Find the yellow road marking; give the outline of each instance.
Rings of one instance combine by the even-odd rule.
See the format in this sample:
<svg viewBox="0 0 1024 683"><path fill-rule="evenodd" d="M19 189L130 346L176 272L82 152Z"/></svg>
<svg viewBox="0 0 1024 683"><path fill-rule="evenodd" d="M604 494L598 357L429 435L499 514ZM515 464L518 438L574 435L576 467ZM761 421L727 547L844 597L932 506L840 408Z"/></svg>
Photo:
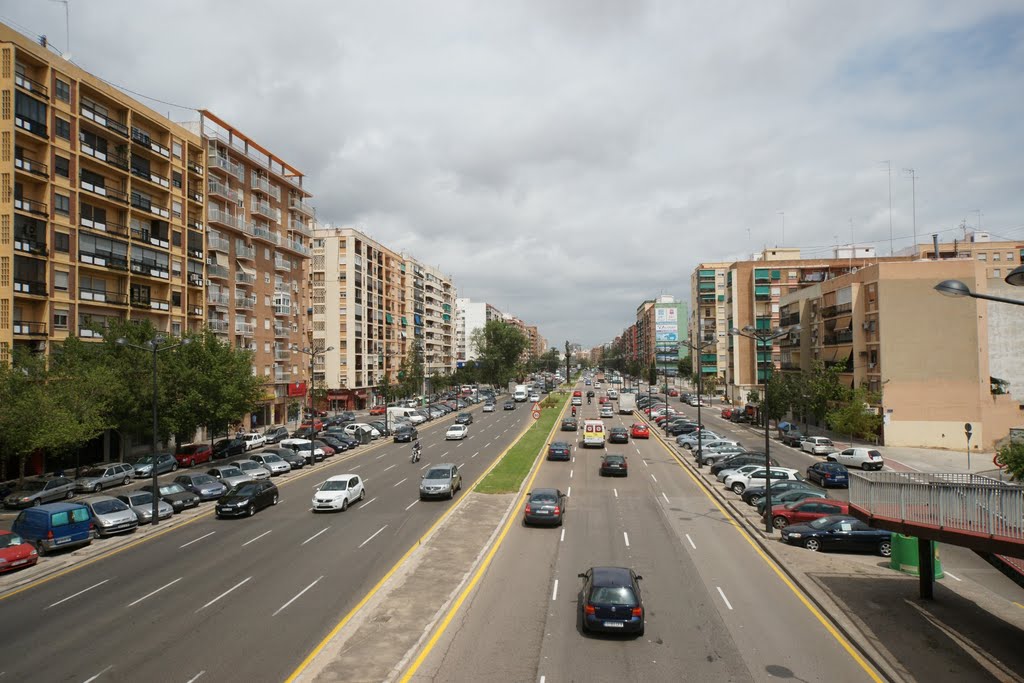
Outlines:
<svg viewBox="0 0 1024 683"><path fill-rule="evenodd" d="M1019 603L1014 601L1013 604L1020 608L1024 609L1024 604Z"/></svg>

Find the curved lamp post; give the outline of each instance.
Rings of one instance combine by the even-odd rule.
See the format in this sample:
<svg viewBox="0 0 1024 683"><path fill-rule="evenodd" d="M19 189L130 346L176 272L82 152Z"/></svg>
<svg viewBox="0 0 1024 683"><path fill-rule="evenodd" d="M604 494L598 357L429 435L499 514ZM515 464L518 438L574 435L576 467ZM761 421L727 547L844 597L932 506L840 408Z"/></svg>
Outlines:
<svg viewBox="0 0 1024 683"><path fill-rule="evenodd" d="M323 349L312 349L309 347L301 348L296 344L292 344L291 349L293 354L301 353L309 356L310 380L310 401L311 425L315 425L316 414L315 405L315 379L314 368L315 358L335 349L331 346Z"/></svg>
<svg viewBox="0 0 1024 683"><path fill-rule="evenodd" d="M696 465L698 469L701 469L703 464L702 449L702 437L703 427L701 417L701 412L703 392L703 385L702 378L703 374L700 356L704 349L717 344L717 340L707 340L696 344L687 341L681 342L686 346L692 350L697 356L698 394L697 414L698 422L697 436ZM699 329L699 319L698 321L698 331Z"/></svg>
<svg viewBox="0 0 1024 683"><path fill-rule="evenodd" d="M963 281L950 279L942 281L933 288L943 295L956 298L961 297L967 297L1016 305L1024 306L1024 301L974 292ZM1024 285L1024 266L1020 266L1010 273L1005 279L1006 283L1016 286Z"/></svg>

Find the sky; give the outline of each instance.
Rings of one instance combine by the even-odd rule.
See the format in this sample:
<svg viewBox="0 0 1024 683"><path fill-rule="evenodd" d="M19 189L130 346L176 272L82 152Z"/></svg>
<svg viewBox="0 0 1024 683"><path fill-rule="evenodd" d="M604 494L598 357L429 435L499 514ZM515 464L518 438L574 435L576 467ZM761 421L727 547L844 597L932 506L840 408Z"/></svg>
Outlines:
<svg viewBox="0 0 1024 683"><path fill-rule="evenodd" d="M936 232L947 241L979 226L996 237L1024 240L1024 4L1018 0L692 1L676 0L373 0L180 0L162 3L133 0L68 0L68 23L60 0L0 0L0 21L34 38L41 34L76 63L178 121L197 120L196 108L209 109L304 173L321 223L359 228L383 244L450 273L461 296L486 301L537 326L553 347L567 340L588 347L610 341L632 322L640 302L668 293L689 302L689 276L699 262L744 259L767 246L800 247L805 257L827 257L836 244L874 245L879 256L911 246Z"/></svg>

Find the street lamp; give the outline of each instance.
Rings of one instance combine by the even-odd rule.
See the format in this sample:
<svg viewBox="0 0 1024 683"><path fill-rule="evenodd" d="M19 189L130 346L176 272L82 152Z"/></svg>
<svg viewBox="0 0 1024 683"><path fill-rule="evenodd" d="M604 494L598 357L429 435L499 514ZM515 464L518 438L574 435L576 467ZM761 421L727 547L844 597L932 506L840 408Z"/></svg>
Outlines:
<svg viewBox="0 0 1024 683"><path fill-rule="evenodd" d="M943 295L956 298L967 297L1015 305L1024 306L1024 301L973 292L964 282L957 280L945 280L936 285L934 289ZM1024 265L1015 269L1005 278L1006 283L1016 286L1024 284Z"/></svg>
<svg viewBox="0 0 1024 683"><path fill-rule="evenodd" d="M701 412L703 392L702 371L700 356L704 349L718 343L717 340L705 340L695 344L687 341L682 342L697 355L698 394L697 415L698 420L697 439L697 452L696 465L699 470L702 466L702 435L703 427L701 417ZM699 317L698 319L698 339L700 334Z"/></svg>
<svg viewBox="0 0 1024 683"><path fill-rule="evenodd" d="M132 344L125 338L118 338L115 343L120 346L133 348L147 352L152 352L152 388L153 392L152 401L152 461L151 465L152 481L152 525L157 526L159 518L159 497L157 458L158 444L158 388L157 357L159 352L171 350L192 343L192 338L184 338L178 343L167 346L161 346L167 339L162 335L158 335L143 345Z"/></svg>
<svg viewBox="0 0 1024 683"><path fill-rule="evenodd" d="M743 336L756 342L755 351L755 359L759 348L767 347L771 350L774 340L801 330L799 325L793 326L787 329L765 330L760 330L748 325L741 330L736 328L730 328L729 333L733 335ZM765 466L765 530L767 534L772 534L771 495L771 470L769 424L768 415L765 409L764 414ZM764 382L764 394L761 405L767 407L767 397L769 377L766 372ZM771 353L769 349L769 362L771 363Z"/></svg>
<svg viewBox="0 0 1024 683"><path fill-rule="evenodd" d="M309 363L310 373L310 401L311 425L315 428L316 411L315 406L315 380L314 365L316 356L322 355L329 351L335 350L333 346L327 347L323 349L300 348L297 344L292 344L291 348L292 354L302 353L308 355L310 359Z"/></svg>

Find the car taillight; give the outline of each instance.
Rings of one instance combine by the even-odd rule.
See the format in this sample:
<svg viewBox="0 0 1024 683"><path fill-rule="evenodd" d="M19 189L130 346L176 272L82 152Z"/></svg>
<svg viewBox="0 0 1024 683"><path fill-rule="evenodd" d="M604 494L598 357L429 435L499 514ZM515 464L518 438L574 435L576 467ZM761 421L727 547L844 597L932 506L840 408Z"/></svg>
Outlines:
<svg viewBox="0 0 1024 683"><path fill-rule="evenodd" d="M586 604L584 606L584 610L586 614L590 615L594 615L596 612L594 605Z"/></svg>
<svg viewBox="0 0 1024 683"><path fill-rule="evenodd" d="M525 512L526 514L530 514L531 512L531 507L528 503L525 508Z"/></svg>
<svg viewBox="0 0 1024 683"><path fill-rule="evenodd" d="M47 531L47 538L48 540L52 540L54 537L53 531L52 530L48 530L50 531Z"/></svg>
<svg viewBox="0 0 1024 683"><path fill-rule="evenodd" d="M643 615L643 608L641 607L634 607L632 610L632 616L635 617L642 617Z"/></svg>
<svg viewBox="0 0 1024 683"><path fill-rule="evenodd" d="M560 508L559 506L555 506L554 509L553 514L557 515L560 514Z"/></svg>
<svg viewBox="0 0 1024 683"><path fill-rule="evenodd" d="M621 466L622 466L624 469L628 467L628 463L624 461L623 461Z"/></svg>

